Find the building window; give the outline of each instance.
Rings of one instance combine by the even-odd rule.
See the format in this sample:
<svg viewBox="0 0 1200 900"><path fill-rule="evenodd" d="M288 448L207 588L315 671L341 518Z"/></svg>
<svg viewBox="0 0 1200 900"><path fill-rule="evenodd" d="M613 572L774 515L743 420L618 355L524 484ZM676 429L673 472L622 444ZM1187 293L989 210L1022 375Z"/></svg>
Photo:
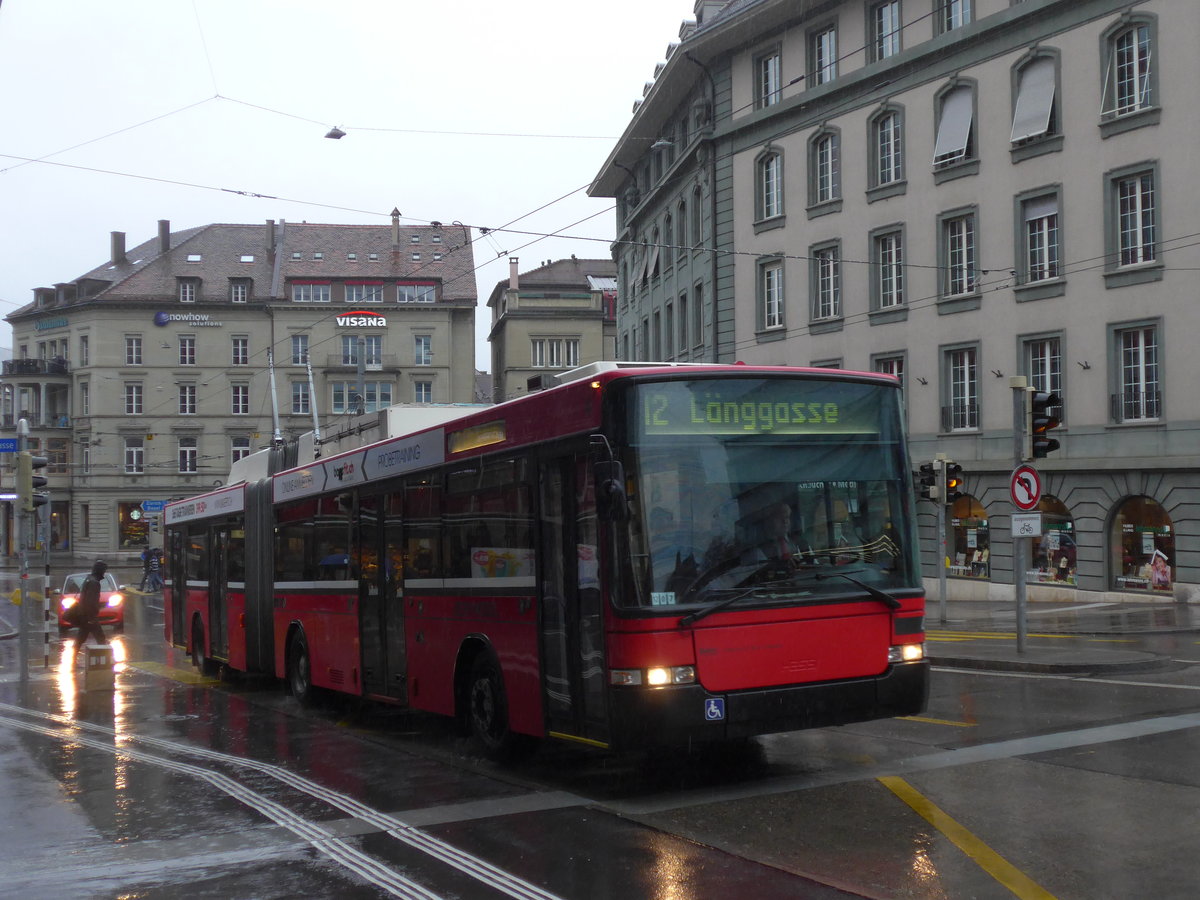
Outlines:
<svg viewBox="0 0 1200 900"><path fill-rule="evenodd" d="M345 288L345 302L354 304L371 303L382 303L382 283L346 283Z"/></svg>
<svg viewBox="0 0 1200 900"><path fill-rule="evenodd" d="M688 304L689 300L687 292L685 291L679 295L678 302L678 347L680 354L685 353L691 348L688 340L689 314L689 309Z"/></svg>
<svg viewBox="0 0 1200 900"><path fill-rule="evenodd" d="M1021 202L1022 233L1024 254L1020 271L1026 284L1061 278L1060 258L1058 196L1054 194L1031 198Z"/></svg>
<svg viewBox="0 0 1200 900"><path fill-rule="evenodd" d="M985 507L973 496L965 495L959 497L950 508L951 549L949 574L956 577L986 580L990 578L990 549L989 520Z"/></svg>
<svg viewBox="0 0 1200 900"><path fill-rule="evenodd" d="M698 248L704 244L702 208L701 204L702 196L701 190L698 186L693 189L691 202L690 236L692 248Z"/></svg>
<svg viewBox="0 0 1200 900"><path fill-rule="evenodd" d="M704 323L704 286L702 282L698 282L693 286L692 297L692 314L693 318L692 337L693 346L701 345L705 342Z"/></svg>
<svg viewBox="0 0 1200 900"><path fill-rule="evenodd" d="M576 338L564 339L564 362L566 367L573 368L580 366L580 339Z"/></svg>
<svg viewBox="0 0 1200 900"><path fill-rule="evenodd" d="M905 299L904 290L903 235L902 230L896 229L875 233L872 237L872 267L875 274L872 295L874 309L888 309L903 305Z"/></svg>
<svg viewBox="0 0 1200 900"><path fill-rule="evenodd" d="M755 65L756 78L755 83L755 106L760 109L778 103L781 95L781 58L778 48L755 58Z"/></svg>
<svg viewBox="0 0 1200 900"><path fill-rule="evenodd" d="M870 47L871 61L880 61L901 52L901 19L900 0L887 0L887 2L875 3L869 10L868 26L869 30L868 46Z"/></svg>
<svg viewBox="0 0 1200 900"><path fill-rule="evenodd" d="M196 473L198 466L198 454L197 439L193 437L181 437L178 441L178 465L180 473Z"/></svg>
<svg viewBox="0 0 1200 900"><path fill-rule="evenodd" d="M882 373L894 376L900 381L902 388L904 384L905 358L903 354L896 354L892 355L884 355L876 357L873 362L873 370Z"/></svg>
<svg viewBox="0 0 1200 900"><path fill-rule="evenodd" d="M140 474L144 472L145 459L144 452L143 438L126 437L124 441L124 470L126 474Z"/></svg>
<svg viewBox="0 0 1200 900"><path fill-rule="evenodd" d="M1132 496L1123 501L1113 517L1109 537L1115 588L1119 590L1147 591L1170 596L1174 593L1176 554L1174 538L1176 532L1171 517L1159 503L1147 496Z"/></svg>
<svg viewBox="0 0 1200 900"><path fill-rule="evenodd" d="M244 303L248 302L250 291L250 281L247 279L232 279L230 282L230 301L233 303Z"/></svg>
<svg viewBox="0 0 1200 900"><path fill-rule="evenodd" d="M138 382L129 382L124 384L124 411L126 415L141 415L143 412L143 385Z"/></svg>
<svg viewBox="0 0 1200 900"><path fill-rule="evenodd" d="M80 366L85 366L90 365L90 343L88 334L79 336L79 362Z"/></svg>
<svg viewBox="0 0 1200 900"><path fill-rule="evenodd" d="M903 152L903 123L901 111L895 108L886 108L871 119L870 126L869 149L872 157L870 173L872 189L904 181Z"/></svg>
<svg viewBox="0 0 1200 900"><path fill-rule="evenodd" d="M376 412L392 405L392 384L388 382L367 381L362 384L363 393L359 394L359 386L357 382L332 382L332 413L337 414L351 414Z"/></svg>
<svg viewBox="0 0 1200 900"><path fill-rule="evenodd" d="M428 366L432 365L432 335L416 335L414 338L414 365L421 366Z"/></svg>
<svg viewBox="0 0 1200 900"><path fill-rule="evenodd" d="M249 437L231 437L231 463L235 463L238 461L247 457L251 454L251 441Z"/></svg>
<svg viewBox="0 0 1200 900"><path fill-rule="evenodd" d="M1119 371L1119 392L1112 397L1112 416L1115 422L1134 422L1160 419L1162 405L1157 325L1145 325L1136 327L1118 329L1115 333L1115 348L1118 355Z"/></svg>
<svg viewBox="0 0 1200 900"><path fill-rule="evenodd" d="M1156 257L1156 202L1154 176L1153 172L1144 172L1117 179L1115 183L1117 211L1119 262L1121 266L1135 265L1154 261Z"/></svg>
<svg viewBox="0 0 1200 900"><path fill-rule="evenodd" d="M946 351L947 406L943 413L943 427L949 431L975 430L979 426L977 351L976 347L964 347Z"/></svg>
<svg viewBox="0 0 1200 900"><path fill-rule="evenodd" d="M784 210L782 156L777 152L767 152L759 157L756 163L758 189L756 193L758 202L756 211L758 220L765 220L782 215Z"/></svg>
<svg viewBox="0 0 1200 900"><path fill-rule="evenodd" d="M837 39L836 26L831 24L809 34L809 58L810 62L808 78L809 87L827 83L835 79L837 75Z"/></svg>
<svg viewBox="0 0 1200 900"><path fill-rule="evenodd" d="M291 409L292 414L306 415L310 413L311 409L310 396L307 383L303 382L295 381L291 383L291 392L292 396Z"/></svg>
<svg viewBox="0 0 1200 900"><path fill-rule="evenodd" d="M1018 68L1016 78L1016 95L1010 139L1013 146L1060 134L1060 127L1058 121L1056 98L1058 64L1055 56L1040 55L1027 61Z"/></svg>
<svg viewBox="0 0 1200 900"><path fill-rule="evenodd" d="M1036 510L1042 517L1043 534L1039 537L1029 539L1028 566L1025 579L1032 583L1049 583L1072 586L1076 586L1077 550L1073 518L1065 504L1056 497L1043 495Z"/></svg>
<svg viewBox="0 0 1200 900"><path fill-rule="evenodd" d="M128 334L125 338L125 365L130 366L136 365L141 366L143 361L142 350L142 337Z"/></svg>
<svg viewBox="0 0 1200 900"><path fill-rule="evenodd" d="M1102 109L1102 119L1109 120L1142 112L1156 106L1158 62L1153 58L1157 47L1155 19L1144 18L1126 22L1109 31L1104 38L1105 61Z"/></svg>
<svg viewBox="0 0 1200 900"><path fill-rule="evenodd" d="M178 384L178 413L181 415L196 415L197 389L195 384Z"/></svg>
<svg viewBox="0 0 1200 900"><path fill-rule="evenodd" d="M1062 368L1061 339L1057 336L1025 340L1024 362L1030 386L1036 391L1054 393L1062 397ZM1049 409L1050 414L1055 416L1061 420L1065 418L1063 405Z"/></svg>
<svg viewBox="0 0 1200 900"><path fill-rule="evenodd" d="M531 367L538 368L546 367L547 363L547 350L546 346L547 342L545 339L531 339Z"/></svg>
<svg viewBox="0 0 1200 900"><path fill-rule="evenodd" d="M196 340L194 336L180 336L178 339L178 364L190 366L195 365L196 361Z"/></svg>
<svg viewBox="0 0 1200 900"><path fill-rule="evenodd" d="M936 0L936 19L937 33L941 34L961 27L969 23L972 19L972 5L971 0Z"/></svg>
<svg viewBox="0 0 1200 900"><path fill-rule="evenodd" d="M399 303L433 303L436 298L436 285L431 283L397 284L398 295L397 299Z"/></svg>
<svg viewBox="0 0 1200 900"><path fill-rule="evenodd" d="M79 386L80 391L79 395L80 401L80 405L79 412L81 416L86 417L91 415L90 406L90 382L82 381Z"/></svg>
<svg viewBox="0 0 1200 900"><path fill-rule="evenodd" d="M974 86L969 84L958 84L940 93L936 101L937 120L938 124L933 163L934 168L938 169L975 159Z"/></svg>
<svg viewBox="0 0 1200 900"><path fill-rule="evenodd" d="M687 205L686 200L681 199L677 206L677 220L679 224L678 245L676 249L676 255L677 259L681 259L685 257L689 244L687 230Z"/></svg>
<svg viewBox="0 0 1200 900"><path fill-rule="evenodd" d="M812 316L814 320L841 318L841 287L840 248L836 245L814 248L810 253L811 259L813 302Z"/></svg>
<svg viewBox="0 0 1200 900"><path fill-rule="evenodd" d="M197 300L198 286L198 279L187 278L178 280L178 298L181 303L193 303Z"/></svg>
<svg viewBox="0 0 1200 900"><path fill-rule="evenodd" d="M249 340L248 336L232 336L232 347L231 364L235 366L244 366L249 364Z"/></svg>
<svg viewBox="0 0 1200 900"><path fill-rule="evenodd" d="M292 301L298 303L330 303L331 295L330 283L292 283Z"/></svg>
<svg viewBox="0 0 1200 900"><path fill-rule="evenodd" d="M291 335L291 365L303 365L308 363L309 359L309 337L305 334Z"/></svg>
<svg viewBox="0 0 1200 900"><path fill-rule="evenodd" d="M775 259L759 266L759 300L761 312L761 327L765 330L776 330L785 328L785 306L783 261Z"/></svg>
<svg viewBox="0 0 1200 900"><path fill-rule="evenodd" d="M816 206L833 202L840 198L840 142L838 133L834 131L822 131L813 137L809 145L810 164L809 206Z"/></svg>
<svg viewBox="0 0 1200 900"><path fill-rule="evenodd" d="M231 414L236 415L248 415L250 410L250 390L248 384L233 384L231 387Z"/></svg>
<svg viewBox="0 0 1200 900"><path fill-rule="evenodd" d="M433 403L432 390L432 381L416 381L414 384L414 402L421 403Z"/></svg>
<svg viewBox="0 0 1200 900"><path fill-rule="evenodd" d="M943 298L972 294L978 291L976 256L976 215L972 212L943 218L941 224L940 264L943 274L941 287Z"/></svg>

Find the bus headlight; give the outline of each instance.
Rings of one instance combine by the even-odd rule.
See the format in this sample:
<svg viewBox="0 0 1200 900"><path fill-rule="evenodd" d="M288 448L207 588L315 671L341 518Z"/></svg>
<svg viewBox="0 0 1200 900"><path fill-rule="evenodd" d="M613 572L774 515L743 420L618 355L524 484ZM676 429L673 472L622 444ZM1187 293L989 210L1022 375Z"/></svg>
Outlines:
<svg viewBox="0 0 1200 900"><path fill-rule="evenodd" d="M889 648L888 659L888 663L898 663L919 661L925 658L924 646L923 643L916 643L893 646Z"/></svg>
<svg viewBox="0 0 1200 900"><path fill-rule="evenodd" d="M694 684L696 680L695 666L690 665L669 667L651 667L647 669L610 669L610 684L618 686L631 686L646 685L658 687L672 685Z"/></svg>

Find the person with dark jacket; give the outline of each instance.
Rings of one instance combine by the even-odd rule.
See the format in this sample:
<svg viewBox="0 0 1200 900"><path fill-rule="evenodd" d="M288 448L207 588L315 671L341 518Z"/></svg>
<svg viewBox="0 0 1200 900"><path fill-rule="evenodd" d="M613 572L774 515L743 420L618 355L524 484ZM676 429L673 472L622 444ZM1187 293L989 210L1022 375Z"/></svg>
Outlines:
<svg viewBox="0 0 1200 900"><path fill-rule="evenodd" d="M98 559L81 587L78 603L79 611L76 615L78 631L74 647L77 652L85 644L89 635L94 635L98 644L103 645L108 643L99 620L101 588L108 565Z"/></svg>

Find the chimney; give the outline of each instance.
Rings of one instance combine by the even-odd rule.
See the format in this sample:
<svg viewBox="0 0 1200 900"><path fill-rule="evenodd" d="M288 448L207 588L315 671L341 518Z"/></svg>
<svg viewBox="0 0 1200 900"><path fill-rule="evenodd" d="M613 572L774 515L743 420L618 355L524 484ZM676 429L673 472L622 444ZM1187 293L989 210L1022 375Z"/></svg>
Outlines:
<svg viewBox="0 0 1200 900"><path fill-rule="evenodd" d="M394 208L391 213L392 224L391 228L392 234L392 248L393 252L398 252L400 243L399 230L399 219L401 214L398 208Z"/></svg>
<svg viewBox="0 0 1200 900"><path fill-rule="evenodd" d="M519 276L518 271L519 257L509 257L509 263L510 267L509 286L509 290L519 290Z"/></svg>
<svg viewBox="0 0 1200 900"><path fill-rule="evenodd" d="M275 248L275 220L271 219L266 219L266 242L268 251L273 252Z"/></svg>
<svg viewBox="0 0 1200 900"><path fill-rule="evenodd" d="M158 220L159 242L159 250L160 254L165 254L169 252L171 245L170 224L169 220Z"/></svg>
<svg viewBox="0 0 1200 900"><path fill-rule="evenodd" d="M126 236L124 232L114 231L111 234L111 262L115 265L121 265L127 263L125 241Z"/></svg>

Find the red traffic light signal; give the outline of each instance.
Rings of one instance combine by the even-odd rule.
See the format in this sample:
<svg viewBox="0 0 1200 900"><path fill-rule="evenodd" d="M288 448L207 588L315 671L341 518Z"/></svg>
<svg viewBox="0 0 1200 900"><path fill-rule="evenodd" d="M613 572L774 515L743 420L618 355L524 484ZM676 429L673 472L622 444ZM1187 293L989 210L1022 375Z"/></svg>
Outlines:
<svg viewBox="0 0 1200 900"><path fill-rule="evenodd" d="M1049 436L1049 432L1061 425L1058 417L1050 414L1049 410L1058 407L1062 404L1062 398L1054 392L1033 390L1029 392L1027 410L1028 458L1043 458L1060 447L1060 441Z"/></svg>

